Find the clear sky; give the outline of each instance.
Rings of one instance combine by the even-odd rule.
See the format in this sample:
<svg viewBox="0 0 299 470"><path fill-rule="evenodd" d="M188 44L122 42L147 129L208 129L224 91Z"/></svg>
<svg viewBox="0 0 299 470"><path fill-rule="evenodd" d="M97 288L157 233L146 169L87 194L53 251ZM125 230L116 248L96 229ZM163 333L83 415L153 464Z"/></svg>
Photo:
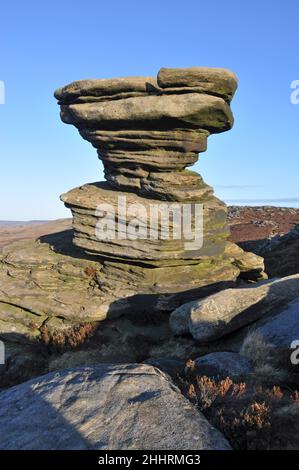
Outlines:
<svg viewBox="0 0 299 470"><path fill-rule="evenodd" d="M0 107L1 202L0 219L14 220L58 218L70 215L58 198L61 193L85 183L103 179L102 166L93 147L81 138L75 128L61 123L53 92L56 88L77 79L114 77L130 75L155 75L161 66L175 67L204 66L227 67L238 74L239 88L232 104L235 117L235 125L232 131L210 137L208 149L193 168L202 174L207 183L215 187L216 194L227 202L260 203L273 203L299 207L298 181L299 177L298 146L299 107L290 103L291 82L299 78L298 40L299 3L295 0L253 0L246 2L238 0L215 1L139 0L87 0L83 1L53 0L47 2L10 0L1 3L0 45L1 49L0 78L5 84L6 100Z"/></svg>

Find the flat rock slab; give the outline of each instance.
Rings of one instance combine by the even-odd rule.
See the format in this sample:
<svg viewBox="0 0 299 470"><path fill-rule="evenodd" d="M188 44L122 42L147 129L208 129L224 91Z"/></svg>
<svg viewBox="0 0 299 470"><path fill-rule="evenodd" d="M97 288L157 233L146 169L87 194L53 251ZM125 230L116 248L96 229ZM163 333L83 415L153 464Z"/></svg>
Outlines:
<svg viewBox="0 0 299 470"><path fill-rule="evenodd" d="M156 79L151 77L119 77L121 78L101 79L94 79L74 81L70 84L55 91L55 96L61 103L68 103L79 97L98 97L105 96L108 100L110 96L117 95L121 93L137 92L142 93L148 93L154 90L158 91L158 87Z"/></svg>
<svg viewBox="0 0 299 470"><path fill-rule="evenodd" d="M208 130L212 132L222 132L230 129L233 124L233 117L229 106L223 99L206 94L190 93L173 97L173 95L132 97L122 100L84 103L65 105L61 105L61 118L63 122L75 125L80 128L96 126L97 129L139 128L143 129L147 127L161 126L161 119L164 125L171 123L170 128L184 127L199 128Z"/></svg>
<svg viewBox="0 0 299 470"><path fill-rule="evenodd" d="M151 450L159 449L163 450L174 449L186 450L219 449L230 449L229 443L216 429L212 427L200 412L182 396L180 392L163 373L148 365L104 365L75 369L46 375L17 386L0 393L0 449L33 450L113 449L128 450L132 449Z"/></svg>

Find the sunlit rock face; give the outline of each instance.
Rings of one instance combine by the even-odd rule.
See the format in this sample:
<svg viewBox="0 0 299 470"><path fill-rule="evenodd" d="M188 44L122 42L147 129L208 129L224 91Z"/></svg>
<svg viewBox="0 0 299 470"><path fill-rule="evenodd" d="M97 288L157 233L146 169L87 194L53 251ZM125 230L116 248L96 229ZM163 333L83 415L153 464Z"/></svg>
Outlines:
<svg viewBox="0 0 299 470"><path fill-rule="evenodd" d="M225 205L213 195L213 191L197 173L185 169L197 161L199 153L206 150L208 136L212 133L224 132L232 127L233 119L229 104L237 87L237 78L229 70L198 67L189 69L161 69L157 78L139 77L87 80L75 82L56 91L55 95L61 107L61 117L64 122L75 125L83 138L91 142L103 163L107 184L90 184L62 196L63 201L73 211L75 232L74 243L87 251L103 256L155 264L172 265L187 264L223 254L228 234ZM156 239L142 237L134 240L124 236L116 237L112 240L100 240L95 231L97 207L106 202L111 206L110 217L117 212L119 197L126 196L130 203L145 207L138 214L140 224L149 231L151 206L158 205L158 200L176 203L176 207L183 212L183 207L190 204L193 208L191 225L195 231L203 230L203 242L186 250L185 236L164 240L162 223L158 222ZM195 205L203 205L203 228L196 225ZM118 234L130 223L128 219L117 227Z"/></svg>
<svg viewBox="0 0 299 470"><path fill-rule="evenodd" d="M63 203L72 210L74 231L73 243L87 253L98 256L105 261L105 269L111 271L113 263L117 263L118 268L114 270L113 282L134 285L137 292L150 291L166 293L192 289L202 285L235 280L240 273L240 265L230 256L231 248L228 244L227 209L224 203L215 197L212 188L205 183L200 175L186 169L198 161L198 153L206 151L208 135L229 130L233 124L233 116L229 105L237 88L237 79L234 73L220 68L195 67L186 69L161 69L156 77L129 77L110 79L94 79L77 81L57 90L55 95L61 108L61 121L76 126L81 136L95 147L103 164L106 182L91 183L72 190L62 196ZM256 259L256 263L251 263L249 277L259 277L263 269L262 262ZM99 236L98 227L105 219L110 236ZM161 211L167 207L169 218L166 228ZM189 233L183 230L189 221ZM153 227L152 213L157 216ZM186 208L190 218L184 218ZM243 276L247 270L242 267ZM120 211L120 199L123 205Z"/></svg>

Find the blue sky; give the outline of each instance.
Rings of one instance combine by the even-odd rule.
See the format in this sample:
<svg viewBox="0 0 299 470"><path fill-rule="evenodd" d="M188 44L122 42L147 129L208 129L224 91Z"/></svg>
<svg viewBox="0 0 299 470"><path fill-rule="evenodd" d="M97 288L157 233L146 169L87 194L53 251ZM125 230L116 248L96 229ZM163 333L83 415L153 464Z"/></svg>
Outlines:
<svg viewBox="0 0 299 470"><path fill-rule="evenodd" d="M208 149L193 168L202 174L207 183L215 187L216 195L228 202L237 201L263 203L274 201L276 205L299 206L298 179L298 137L299 107L290 103L291 81L299 79L298 40L299 3L295 0L277 1L264 0L245 2L233 0L207 2L200 0L183 1L153 0L149 2L126 0L97 1L55 0L43 3L29 0L25 2L13 1L1 3L0 43L1 47L0 78L5 84L6 102L0 106L0 152L1 158L0 219L15 220L56 218L70 215L59 200L60 194L78 185L102 179L102 165L91 145L82 140L75 128L61 123L53 92L56 88L77 79L113 77L131 75L155 75L161 66L184 67L197 65L227 67L236 72L239 79L239 88L232 105L235 117L235 125L232 131L210 137Z"/></svg>

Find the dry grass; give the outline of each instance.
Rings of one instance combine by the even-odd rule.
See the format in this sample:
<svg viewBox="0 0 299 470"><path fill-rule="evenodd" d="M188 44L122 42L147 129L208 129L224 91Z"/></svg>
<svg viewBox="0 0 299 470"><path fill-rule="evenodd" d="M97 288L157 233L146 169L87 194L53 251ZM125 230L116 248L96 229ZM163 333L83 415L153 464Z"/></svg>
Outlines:
<svg viewBox="0 0 299 470"><path fill-rule="evenodd" d="M80 323L62 331L52 330L49 329L45 323L40 330L41 334L41 342L53 351L60 351L68 349L75 349L84 343L89 338L94 334L97 328L97 323Z"/></svg>
<svg viewBox="0 0 299 470"><path fill-rule="evenodd" d="M244 340L241 348L240 353L241 354L249 359L254 366L260 366L266 364L272 364L275 353L275 348L271 343L266 342L261 334L258 330L253 330L248 334Z"/></svg>
<svg viewBox="0 0 299 470"><path fill-rule="evenodd" d="M229 377L219 382L205 376L198 376L194 382L183 384L184 393L207 417L212 424L223 432L235 449L251 450L272 449L294 449L299 448L299 393L284 391L279 387L267 388L244 383L235 383Z"/></svg>
<svg viewBox="0 0 299 470"><path fill-rule="evenodd" d="M270 386L273 385L279 385L294 388L299 387L299 368L291 364L290 358L291 350L288 348L278 348L266 341L258 331L253 330L246 337L241 348L240 353L249 359L254 368L252 380L256 383Z"/></svg>

